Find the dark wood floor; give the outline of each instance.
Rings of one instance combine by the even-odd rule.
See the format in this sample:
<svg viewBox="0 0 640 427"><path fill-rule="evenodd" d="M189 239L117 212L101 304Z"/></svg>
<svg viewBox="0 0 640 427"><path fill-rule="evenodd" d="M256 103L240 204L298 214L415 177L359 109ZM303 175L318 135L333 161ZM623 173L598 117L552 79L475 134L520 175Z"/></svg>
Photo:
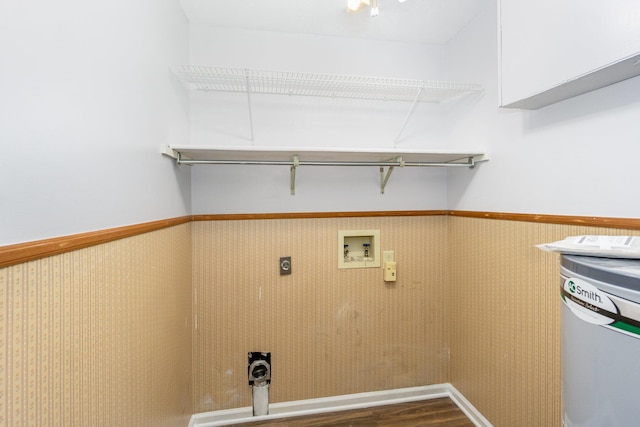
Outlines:
<svg viewBox="0 0 640 427"><path fill-rule="evenodd" d="M273 419L271 420L245 423L241 426L300 427L320 427L324 426L341 427L375 427L379 426L392 427L409 427L416 426L439 427L473 427L474 425L454 403L448 397L435 399L353 410L341 411L330 413L297 417Z"/></svg>

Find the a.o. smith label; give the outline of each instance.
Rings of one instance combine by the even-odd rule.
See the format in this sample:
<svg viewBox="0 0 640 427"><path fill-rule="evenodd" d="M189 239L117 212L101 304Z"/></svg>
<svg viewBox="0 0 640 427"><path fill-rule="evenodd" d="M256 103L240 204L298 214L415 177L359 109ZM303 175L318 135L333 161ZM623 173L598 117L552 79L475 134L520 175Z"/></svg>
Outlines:
<svg viewBox="0 0 640 427"><path fill-rule="evenodd" d="M565 305L579 318L586 322L593 324L602 326L616 330L640 339L640 318L631 318L622 314L619 305L626 306L630 308L629 312L638 312L637 304L606 293L600 290L586 281L576 278L569 277L564 280L561 290L562 299Z"/></svg>

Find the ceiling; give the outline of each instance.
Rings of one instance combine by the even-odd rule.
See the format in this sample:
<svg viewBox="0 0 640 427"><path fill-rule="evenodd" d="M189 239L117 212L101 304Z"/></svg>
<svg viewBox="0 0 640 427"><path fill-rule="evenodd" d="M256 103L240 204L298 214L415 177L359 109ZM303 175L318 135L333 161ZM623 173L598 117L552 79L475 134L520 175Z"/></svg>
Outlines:
<svg viewBox="0 0 640 427"><path fill-rule="evenodd" d="M357 12L347 12L347 0L180 0L189 21L224 27L303 34L308 34L418 43L444 44L457 34L461 29L469 23L490 0L407 0L401 4L398 0L378 0L380 13L377 17L371 18L369 6L363 7Z"/></svg>

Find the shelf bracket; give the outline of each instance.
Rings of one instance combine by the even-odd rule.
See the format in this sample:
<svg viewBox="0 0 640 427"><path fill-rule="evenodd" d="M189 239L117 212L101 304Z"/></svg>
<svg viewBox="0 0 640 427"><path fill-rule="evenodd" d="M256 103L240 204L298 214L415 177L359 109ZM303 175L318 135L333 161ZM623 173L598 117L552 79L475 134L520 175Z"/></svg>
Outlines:
<svg viewBox="0 0 640 427"><path fill-rule="evenodd" d="M469 170L470 169L474 169L475 167L475 161L473 156L470 156L468 159Z"/></svg>
<svg viewBox="0 0 640 427"><path fill-rule="evenodd" d="M393 171L395 166L389 166L386 175L385 175L384 171L384 167L380 166L380 178L381 182L380 184L381 194L384 194L384 191L390 177ZM398 163L400 167L404 167L405 164L401 156L393 160Z"/></svg>
<svg viewBox="0 0 640 427"><path fill-rule="evenodd" d="M420 88L416 94L416 95L405 118L403 125L396 137L394 141L394 148L396 148L397 144L407 125L413 113L423 91L424 87L420 87Z"/></svg>
<svg viewBox="0 0 640 427"><path fill-rule="evenodd" d="M250 140L254 142L254 133L252 115L252 111L250 91L250 80L247 72L245 69L246 77L245 75L246 81L246 88L248 107L249 122L250 128Z"/></svg>
<svg viewBox="0 0 640 427"><path fill-rule="evenodd" d="M299 158L297 155L293 155L292 158L292 164L290 167L290 193L291 195L295 195L295 186L296 170L300 163L299 162Z"/></svg>

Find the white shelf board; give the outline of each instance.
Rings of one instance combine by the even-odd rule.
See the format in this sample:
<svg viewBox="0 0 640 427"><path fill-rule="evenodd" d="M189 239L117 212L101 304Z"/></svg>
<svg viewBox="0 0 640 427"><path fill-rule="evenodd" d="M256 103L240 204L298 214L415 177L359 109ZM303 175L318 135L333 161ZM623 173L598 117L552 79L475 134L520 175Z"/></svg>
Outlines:
<svg viewBox="0 0 640 427"><path fill-rule="evenodd" d="M242 147L188 146L171 145L164 148L162 154L174 158L178 164L196 165L201 164L266 165L286 165L290 167L290 193L295 195L295 185L296 171L299 166L376 166L380 168L380 192L384 194L385 187L395 167L413 166L418 167L466 167L473 168L476 163L487 161L489 157L481 151L404 150L317 148L294 148ZM383 169L387 167L386 175Z"/></svg>
<svg viewBox="0 0 640 427"><path fill-rule="evenodd" d="M435 163L439 166L467 164L471 158L474 163L488 161L488 155L481 150L452 151L448 150L405 150L383 149L311 148L282 148L246 146L238 147L171 145L164 150L164 154L186 163L190 161L201 162L207 161L237 163L246 162L274 162L291 163L293 158L297 156L299 162L323 162L344 164L375 163L397 163L397 159L401 158L404 163L428 166Z"/></svg>

